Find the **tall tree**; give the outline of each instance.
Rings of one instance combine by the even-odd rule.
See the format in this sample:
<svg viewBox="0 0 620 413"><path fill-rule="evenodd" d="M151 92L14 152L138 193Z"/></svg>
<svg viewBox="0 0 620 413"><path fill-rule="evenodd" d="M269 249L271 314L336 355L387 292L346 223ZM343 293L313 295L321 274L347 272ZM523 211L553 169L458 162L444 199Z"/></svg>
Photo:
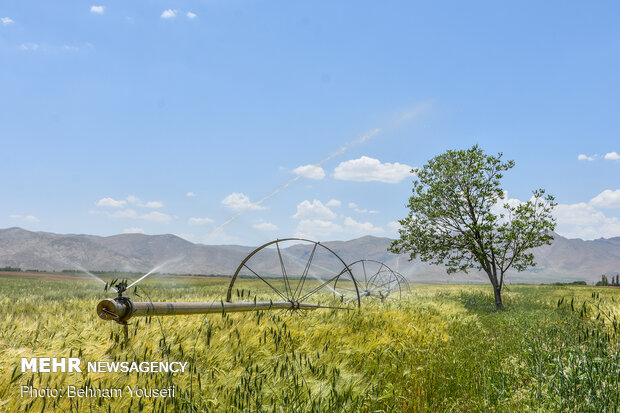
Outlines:
<svg viewBox="0 0 620 413"><path fill-rule="evenodd" d="M407 217L401 220L400 239L395 240L389 248L394 253L408 252L410 261L417 258L435 265L446 265L448 273L477 269L486 272L493 287L496 308L503 308L501 293L506 272L511 268L521 271L536 265L531 248L551 243L555 226L552 210L556 204L553 196L546 194L544 189L535 190L531 199L525 202L507 202L501 183L503 173L514 166L514 161L502 161L502 152L495 156L486 154L476 145L466 150L450 150L432 159L420 169L412 170L417 176L413 183L413 193L408 204L410 211Z"/></svg>

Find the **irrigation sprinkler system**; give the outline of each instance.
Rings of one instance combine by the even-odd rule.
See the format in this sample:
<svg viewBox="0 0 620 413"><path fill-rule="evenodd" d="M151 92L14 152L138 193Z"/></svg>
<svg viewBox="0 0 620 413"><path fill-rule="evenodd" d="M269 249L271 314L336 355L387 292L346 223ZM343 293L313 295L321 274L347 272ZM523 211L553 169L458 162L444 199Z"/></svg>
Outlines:
<svg viewBox="0 0 620 413"><path fill-rule="evenodd" d="M382 301L386 299L390 296L398 299L402 299L402 293L408 291L408 284L405 278L399 273L393 270L382 262L374 260L362 259L349 264L349 268L355 276L358 284L360 297L378 298Z"/></svg>
<svg viewBox="0 0 620 413"><path fill-rule="evenodd" d="M399 298L406 283L404 277L378 261L360 260L348 265L331 249L319 242L298 238L286 238L269 242L255 249L240 263L231 280L226 295L226 299L219 302L137 302L124 295L130 288L146 277L146 275L128 286L125 280L113 286L118 296L100 301L97 306L97 314L102 319L115 321L126 326L129 320L134 317L240 312L262 310L303 311L322 309L352 310L360 307L362 297L376 297L382 300L397 290ZM232 301L235 294L239 298L253 298L249 301Z"/></svg>

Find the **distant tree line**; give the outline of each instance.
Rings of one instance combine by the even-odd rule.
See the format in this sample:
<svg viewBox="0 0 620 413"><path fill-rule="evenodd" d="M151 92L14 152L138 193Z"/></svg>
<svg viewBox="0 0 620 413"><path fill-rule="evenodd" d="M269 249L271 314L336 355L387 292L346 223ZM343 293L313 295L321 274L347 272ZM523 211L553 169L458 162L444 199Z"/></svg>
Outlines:
<svg viewBox="0 0 620 413"><path fill-rule="evenodd" d="M555 282L550 284L550 285L561 286L568 286L572 285L585 286L587 285L587 282L582 280L578 281L568 282Z"/></svg>
<svg viewBox="0 0 620 413"><path fill-rule="evenodd" d="M620 286L620 274L612 275L611 278L611 283L608 278L607 275L603 274L602 276L601 274L601 281L599 281L594 285L599 286Z"/></svg>

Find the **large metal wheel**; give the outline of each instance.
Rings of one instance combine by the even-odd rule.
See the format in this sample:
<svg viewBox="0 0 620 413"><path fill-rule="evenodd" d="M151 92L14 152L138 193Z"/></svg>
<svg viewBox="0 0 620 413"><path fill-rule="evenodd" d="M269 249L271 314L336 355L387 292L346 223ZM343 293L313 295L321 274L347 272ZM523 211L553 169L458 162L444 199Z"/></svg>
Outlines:
<svg viewBox="0 0 620 413"><path fill-rule="evenodd" d="M360 296L357 283L348 266L334 251L319 242L298 238L286 238L269 242L257 248L242 261L235 272L229 285L226 298L227 302L253 300L259 302L290 302L293 309L303 307L352 309L360 306Z"/></svg>
<svg viewBox="0 0 620 413"><path fill-rule="evenodd" d="M360 297L376 298L382 300L391 297L398 299L402 299L402 293L408 289L406 279L399 273L394 271L384 263L378 261L362 259L350 264L349 268L358 282L359 293Z"/></svg>

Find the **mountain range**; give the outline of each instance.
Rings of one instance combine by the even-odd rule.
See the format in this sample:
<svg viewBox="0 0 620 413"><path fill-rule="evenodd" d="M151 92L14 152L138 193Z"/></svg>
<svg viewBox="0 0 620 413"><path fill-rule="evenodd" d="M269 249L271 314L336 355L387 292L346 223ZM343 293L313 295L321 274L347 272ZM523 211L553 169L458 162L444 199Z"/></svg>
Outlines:
<svg viewBox="0 0 620 413"><path fill-rule="evenodd" d="M44 232L33 232L14 227L0 230L0 267L11 267L26 270L40 270L55 271L68 270L147 272L158 266L167 273L186 274L227 275L234 273L237 267L255 248L235 245L206 245L192 243L174 235L122 234L104 237L91 235L59 234ZM568 239L554 233L553 244L534 249L537 266L524 272L509 272L506 282L561 282L583 280L593 283L600 279L602 274L617 274L620 270L620 237L587 241L579 239ZM474 271L469 273L447 274L444 267L428 265L417 260L409 261L407 255L397 255L386 251L392 240L384 237L365 236L354 240L321 242L348 264L361 259L369 259L381 261L413 282L488 282L485 274ZM252 265L261 271L277 273L281 270L276 248L267 248L252 258ZM280 253L294 266L301 266L307 262L312 246L292 243ZM314 264L319 268L333 266L333 257L324 254L315 258Z"/></svg>

